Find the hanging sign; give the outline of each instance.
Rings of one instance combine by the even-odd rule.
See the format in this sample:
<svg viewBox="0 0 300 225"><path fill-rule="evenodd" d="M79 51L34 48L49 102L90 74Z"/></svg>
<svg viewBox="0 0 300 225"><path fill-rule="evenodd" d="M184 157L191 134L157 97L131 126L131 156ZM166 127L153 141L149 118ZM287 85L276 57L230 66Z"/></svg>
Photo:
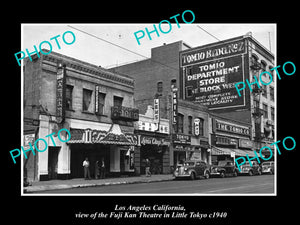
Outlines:
<svg viewBox="0 0 300 225"><path fill-rule="evenodd" d="M172 122L173 124L177 124L178 108L178 92L177 94L178 89L176 88L174 88L172 94Z"/></svg>
<svg viewBox="0 0 300 225"><path fill-rule="evenodd" d="M200 134L200 119L199 118L195 118L194 121L194 132L195 136L199 136Z"/></svg>
<svg viewBox="0 0 300 225"><path fill-rule="evenodd" d="M65 66L61 65L63 64L61 63L58 64L57 75L56 96L56 120L59 124L64 122L65 116L65 107L66 89L66 83Z"/></svg>

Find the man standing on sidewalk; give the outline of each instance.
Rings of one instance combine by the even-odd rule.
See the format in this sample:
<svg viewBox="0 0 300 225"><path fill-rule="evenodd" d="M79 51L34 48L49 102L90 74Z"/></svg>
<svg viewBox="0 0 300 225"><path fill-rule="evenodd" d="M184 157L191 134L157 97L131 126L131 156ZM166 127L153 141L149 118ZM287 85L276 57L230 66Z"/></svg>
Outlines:
<svg viewBox="0 0 300 225"><path fill-rule="evenodd" d="M102 158L100 164L100 179L104 179L105 177L105 165L104 158Z"/></svg>
<svg viewBox="0 0 300 225"><path fill-rule="evenodd" d="M88 158L86 157L83 163L84 171L84 178L87 179L91 179L90 175L90 171L89 168L90 164Z"/></svg>
<svg viewBox="0 0 300 225"><path fill-rule="evenodd" d="M145 169L147 178L149 176L151 176L150 167L151 163L150 165L150 162L148 158L146 158L146 162Z"/></svg>

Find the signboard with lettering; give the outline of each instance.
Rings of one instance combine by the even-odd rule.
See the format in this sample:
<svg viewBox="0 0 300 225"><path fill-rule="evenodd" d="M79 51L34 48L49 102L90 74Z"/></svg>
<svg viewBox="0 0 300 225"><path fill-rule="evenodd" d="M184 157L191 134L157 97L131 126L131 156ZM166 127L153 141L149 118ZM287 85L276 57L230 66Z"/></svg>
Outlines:
<svg viewBox="0 0 300 225"><path fill-rule="evenodd" d="M66 89L66 83L65 66L61 65L63 64L61 63L58 64L57 75L56 96L56 119L57 123L63 123L65 118L65 107Z"/></svg>
<svg viewBox="0 0 300 225"><path fill-rule="evenodd" d="M172 135L173 143L178 144L191 144L191 136L183 134L174 134Z"/></svg>
<svg viewBox="0 0 300 225"><path fill-rule="evenodd" d="M199 118L195 118L194 121L194 132L195 136L199 136L200 134L200 119Z"/></svg>
<svg viewBox="0 0 300 225"><path fill-rule="evenodd" d="M159 106L160 108L159 103L159 99L154 99L154 115L153 113L154 119L153 117L154 123L159 123L160 114L159 111Z"/></svg>
<svg viewBox="0 0 300 225"><path fill-rule="evenodd" d="M247 139L239 139L239 147L242 148L252 149L253 145L251 140Z"/></svg>
<svg viewBox="0 0 300 225"><path fill-rule="evenodd" d="M237 134L246 136L250 136L250 128L248 127L235 124L231 124L227 122L218 120L216 118L215 123L215 127L216 131L220 131L225 132Z"/></svg>
<svg viewBox="0 0 300 225"><path fill-rule="evenodd" d="M178 89L176 88L175 87L172 91L172 124L177 124L178 104Z"/></svg>
<svg viewBox="0 0 300 225"><path fill-rule="evenodd" d="M100 86L96 85L95 90L95 114L97 114L98 116L99 112L99 87Z"/></svg>
<svg viewBox="0 0 300 225"><path fill-rule="evenodd" d="M141 135L138 135L139 141L138 145L140 146L143 145L149 145L166 146L170 146L170 141L168 139L157 137Z"/></svg>
<svg viewBox="0 0 300 225"><path fill-rule="evenodd" d="M183 51L180 54L181 73L183 77L184 87L185 91L184 98L191 101L205 105L211 110L214 110L228 108L242 108L246 106L245 91L240 98L235 87L236 82L244 82L249 73L246 71L245 62L247 59L247 50L244 39L240 39L238 40L224 42L220 42L210 45Z"/></svg>

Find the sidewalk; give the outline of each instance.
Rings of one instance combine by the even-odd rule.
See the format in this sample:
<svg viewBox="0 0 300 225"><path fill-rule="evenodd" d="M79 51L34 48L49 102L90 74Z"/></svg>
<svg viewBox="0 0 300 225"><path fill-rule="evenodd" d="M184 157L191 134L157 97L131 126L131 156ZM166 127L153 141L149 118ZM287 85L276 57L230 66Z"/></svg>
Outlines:
<svg viewBox="0 0 300 225"><path fill-rule="evenodd" d="M32 182L31 185L33 186L24 187L24 193L29 193L60 189L76 188L85 187L91 187L109 185L129 184L138 183L145 183L165 181L169 181L174 179L172 174L160 174L158 175L153 175L150 177L146 177L145 175L130 177L107 178L105 179L96 179L86 180L83 178L79 178L67 180L56 180L42 181Z"/></svg>

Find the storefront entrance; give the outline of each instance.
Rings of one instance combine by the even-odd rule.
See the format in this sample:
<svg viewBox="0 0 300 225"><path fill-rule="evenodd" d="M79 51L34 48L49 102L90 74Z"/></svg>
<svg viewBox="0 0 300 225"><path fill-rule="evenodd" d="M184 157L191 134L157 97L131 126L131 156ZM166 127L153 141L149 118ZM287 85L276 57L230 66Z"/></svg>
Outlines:
<svg viewBox="0 0 300 225"><path fill-rule="evenodd" d="M101 161L102 158L104 158L106 173L109 173L110 163L110 147L109 145L97 144L72 144L71 146L70 144L71 150L71 177L74 178L83 178L84 176L83 168L82 164L86 157L89 159L90 165L90 173L92 178L96 177L95 176L95 167L96 161Z"/></svg>
<svg viewBox="0 0 300 225"><path fill-rule="evenodd" d="M145 174L145 166L146 158L148 158L150 160L151 166L150 170L152 174L162 174L163 172L163 152L165 149L165 147L160 147L156 145L142 145L140 149L140 158L141 174Z"/></svg>
<svg viewBox="0 0 300 225"><path fill-rule="evenodd" d="M58 161L58 156L60 149L60 147L49 147L48 152L48 171L49 179L57 179L57 175Z"/></svg>

